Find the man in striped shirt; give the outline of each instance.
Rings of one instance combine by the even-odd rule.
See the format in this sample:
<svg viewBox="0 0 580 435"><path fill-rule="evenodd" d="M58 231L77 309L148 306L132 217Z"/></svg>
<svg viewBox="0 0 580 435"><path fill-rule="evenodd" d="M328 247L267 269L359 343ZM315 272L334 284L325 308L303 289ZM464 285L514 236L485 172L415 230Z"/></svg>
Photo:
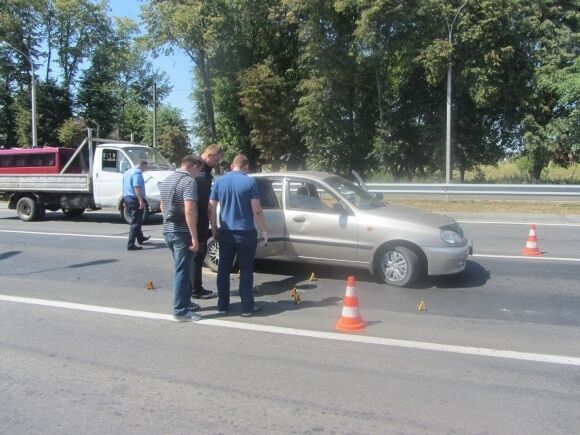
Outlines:
<svg viewBox="0 0 580 435"><path fill-rule="evenodd" d="M199 157L188 155L183 158L180 168L164 180L160 188L161 198L161 208L163 215L163 234L167 245L171 251L174 261L173 298L173 316L175 321L189 322L200 320L201 316L195 313L191 302L192 290L191 279L193 267L193 258L199 247L197 231L197 202L198 198L197 187L195 179L203 165L203 161Z"/></svg>

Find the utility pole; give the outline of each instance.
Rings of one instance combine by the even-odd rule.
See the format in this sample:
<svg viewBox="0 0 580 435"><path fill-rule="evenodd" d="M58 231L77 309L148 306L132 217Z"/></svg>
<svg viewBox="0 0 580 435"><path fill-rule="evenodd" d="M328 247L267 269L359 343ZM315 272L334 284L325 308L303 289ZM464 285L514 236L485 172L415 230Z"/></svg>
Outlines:
<svg viewBox="0 0 580 435"><path fill-rule="evenodd" d="M153 125L153 131L152 129L153 137L153 148L156 148L156 117L157 107L156 86L156 82L154 82L153 85L153 119L152 117Z"/></svg>
<svg viewBox="0 0 580 435"><path fill-rule="evenodd" d="M452 58L449 59L447 78L447 93L446 102L447 106L446 121L446 184L450 184L451 178L451 135L452 87ZM465 1L458 9L451 23L449 23L449 20L445 17L448 33L448 41L451 47L452 45L453 27L463 8L467 5L468 1Z"/></svg>
<svg viewBox="0 0 580 435"><path fill-rule="evenodd" d="M29 54L28 55L23 52L17 48L5 41L0 41L0 46L5 46L11 48L19 53L29 62L31 70L31 86L30 90L31 94L31 112L32 121L31 119L32 139L32 147L35 148L38 146L37 141L37 131L36 100L36 82L34 64L29 56L30 50L27 39L23 39L23 43L27 50Z"/></svg>

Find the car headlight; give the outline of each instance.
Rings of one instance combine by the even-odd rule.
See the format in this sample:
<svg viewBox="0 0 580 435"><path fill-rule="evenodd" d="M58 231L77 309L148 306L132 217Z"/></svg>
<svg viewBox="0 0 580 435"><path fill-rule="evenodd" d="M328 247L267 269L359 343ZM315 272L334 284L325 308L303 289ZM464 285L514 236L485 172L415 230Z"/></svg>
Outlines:
<svg viewBox="0 0 580 435"><path fill-rule="evenodd" d="M454 231L450 230L442 230L440 235L442 240L446 243L449 244L454 245L458 245L462 243L462 238L460 234Z"/></svg>

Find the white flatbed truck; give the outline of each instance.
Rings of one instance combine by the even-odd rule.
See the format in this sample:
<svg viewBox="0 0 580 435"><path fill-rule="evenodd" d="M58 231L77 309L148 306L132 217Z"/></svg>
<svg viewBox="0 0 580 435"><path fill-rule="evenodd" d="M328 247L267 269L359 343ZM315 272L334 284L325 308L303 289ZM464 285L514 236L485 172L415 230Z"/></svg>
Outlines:
<svg viewBox="0 0 580 435"><path fill-rule="evenodd" d="M144 173L146 197L146 206L143 220L146 221L149 215L160 211L160 201L159 184L174 170L174 166L167 161L158 151L150 147L133 143L106 139L93 139L90 133L58 174L0 174L0 199L7 201L9 209L15 209L19 218L24 221L44 220L46 210L55 211L61 210L69 217L79 216L87 210L98 210L104 208L112 208L117 210L122 218L128 222L129 218L125 211L122 187L123 172L137 164L140 159L148 160L148 170ZM65 173L76 158L87 163L80 173Z"/></svg>

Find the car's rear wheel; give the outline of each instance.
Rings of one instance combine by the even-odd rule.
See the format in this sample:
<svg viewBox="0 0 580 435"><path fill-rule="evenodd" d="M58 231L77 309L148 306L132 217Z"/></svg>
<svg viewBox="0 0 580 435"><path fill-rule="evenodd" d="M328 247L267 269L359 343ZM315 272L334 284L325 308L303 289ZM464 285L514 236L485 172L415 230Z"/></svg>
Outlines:
<svg viewBox="0 0 580 435"><path fill-rule="evenodd" d="M219 260L219 243L215 239L211 238L207 242L207 251L206 256L204 261L206 266L210 268L214 272L218 272Z"/></svg>
<svg viewBox="0 0 580 435"><path fill-rule="evenodd" d="M404 246L392 246L383 249L377 259L376 269L379 275L384 282L390 285L401 287L407 286L416 280L420 272L420 264L419 257L416 252L409 248Z"/></svg>

